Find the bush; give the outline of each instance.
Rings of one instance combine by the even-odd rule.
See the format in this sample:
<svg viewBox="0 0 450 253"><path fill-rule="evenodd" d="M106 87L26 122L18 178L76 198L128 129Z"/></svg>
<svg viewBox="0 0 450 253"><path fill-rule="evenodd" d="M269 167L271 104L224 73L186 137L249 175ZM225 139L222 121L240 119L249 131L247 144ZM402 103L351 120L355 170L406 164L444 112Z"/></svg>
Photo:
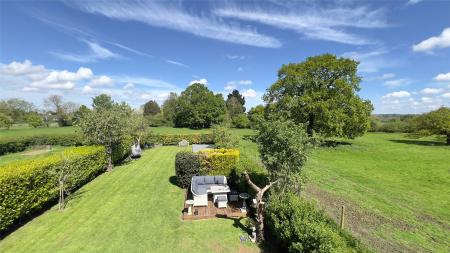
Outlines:
<svg viewBox="0 0 450 253"><path fill-rule="evenodd" d="M216 147L229 149L230 148L234 148L238 147L239 143L239 141L238 137L234 135L232 131L230 129L223 125L217 125L213 127L213 140L215 144Z"/></svg>
<svg viewBox="0 0 450 253"><path fill-rule="evenodd" d="M14 137L2 138L0 141L0 155L8 153L18 152L22 151L31 146L40 145L49 145L72 146L79 146L83 144L83 140L81 135L77 134L66 134L62 135L42 135L34 136L18 137Z"/></svg>
<svg viewBox="0 0 450 253"><path fill-rule="evenodd" d="M192 152L187 151L183 151L176 154L175 163L175 170L177 181L177 185L183 188L188 188L191 182L192 177L200 174L200 163L199 156Z"/></svg>
<svg viewBox="0 0 450 253"><path fill-rule="evenodd" d="M106 165L105 151L102 147L86 146L66 149L60 154L56 154L43 158L30 161L21 161L8 164L0 167L0 232L5 231L20 219L25 217L42 208L58 198L59 194L58 174L54 172L64 163L67 163L71 170L70 178L68 180L66 189L71 190L76 189L92 179L102 171L103 171Z"/></svg>
<svg viewBox="0 0 450 253"><path fill-rule="evenodd" d="M268 231L275 240L278 245L285 251L294 252L364 252L368 251L360 242L338 227L336 223L325 215L323 211L317 210L314 205L301 199L297 196L291 193L279 195L272 195L265 211L266 215L265 221Z"/></svg>
<svg viewBox="0 0 450 253"><path fill-rule="evenodd" d="M232 123L234 127L239 128L249 128L250 124L250 120L248 118L246 114L242 113L241 113L232 118Z"/></svg>
<svg viewBox="0 0 450 253"><path fill-rule="evenodd" d="M184 139L188 141L189 141L190 144L199 144L201 143L206 144L210 144L214 143L213 139L212 134L147 134L142 138L141 143L141 144L146 145L144 144L151 145L155 144L172 145L178 145L179 142Z"/></svg>
<svg viewBox="0 0 450 253"><path fill-rule="evenodd" d="M207 149L198 152L200 158L201 168L201 175L223 175L229 177L236 168L239 162L239 150L235 149Z"/></svg>

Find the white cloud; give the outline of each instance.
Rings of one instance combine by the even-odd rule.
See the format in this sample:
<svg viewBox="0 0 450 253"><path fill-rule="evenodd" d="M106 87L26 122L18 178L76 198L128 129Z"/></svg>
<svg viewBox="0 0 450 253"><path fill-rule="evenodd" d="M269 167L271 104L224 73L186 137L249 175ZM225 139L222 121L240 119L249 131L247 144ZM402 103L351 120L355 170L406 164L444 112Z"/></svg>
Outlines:
<svg viewBox="0 0 450 253"><path fill-rule="evenodd" d="M245 56L241 55L227 55L226 57L231 60L241 60L245 59Z"/></svg>
<svg viewBox="0 0 450 253"><path fill-rule="evenodd" d="M191 85L195 83L198 83L206 85L208 85L208 83L207 79L203 78L202 79L194 80L193 80L188 84Z"/></svg>
<svg viewBox="0 0 450 253"><path fill-rule="evenodd" d="M237 86L244 85L242 86L251 85L253 82L250 80L239 80L235 81L231 81L227 82L227 83L224 88L225 90L230 91L239 87Z"/></svg>
<svg viewBox="0 0 450 253"><path fill-rule="evenodd" d="M435 78L434 76L434 80L441 82L443 82L450 81L450 72L445 74L444 73L438 74Z"/></svg>
<svg viewBox="0 0 450 253"><path fill-rule="evenodd" d="M392 92L387 94L382 97L383 99L400 98L410 97L411 96L410 92L406 91L399 91L395 92Z"/></svg>
<svg viewBox="0 0 450 253"><path fill-rule="evenodd" d="M355 52L357 51L346 52L342 54L342 57L350 58L360 62L358 66L358 71L365 73L372 73L380 71L381 69L391 67L395 65L394 61L392 59L388 60L383 57L389 52L383 49L378 49L380 50L376 50L368 52Z"/></svg>
<svg viewBox="0 0 450 253"><path fill-rule="evenodd" d="M408 0L408 3L406 4L410 5L414 5L419 3L423 1L424 0Z"/></svg>
<svg viewBox="0 0 450 253"><path fill-rule="evenodd" d="M415 45L413 45L413 51L420 52L426 52L430 53L436 48L445 48L450 47L450 26L449 28L445 28L439 36L434 36L424 40L421 42Z"/></svg>
<svg viewBox="0 0 450 253"><path fill-rule="evenodd" d="M405 78L399 78L401 79L397 79L386 81L385 80L384 85L390 88L395 88L409 85L409 84L413 83L413 81L409 79Z"/></svg>
<svg viewBox="0 0 450 253"><path fill-rule="evenodd" d="M92 93L93 91L92 87L91 87L87 85L85 85L82 90L82 93L87 94Z"/></svg>
<svg viewBox="0 0 450 253"><path fill-rule="evenodd" d="M135 85L133 83L129 82L122 88L125 89L129 89L134 87Z"/></svg>
<svg viewBox="0 0 450 253"><path fill-rule="evenodd" d="M425 88L421 90L421 93L426 94L438 94L442 92L443 90L444 89L436 88Z"/></svg>
<svg viewBox="0 0 450 253"><path fill-rule="evenodd" d="M109 59L118 58L122 57L118 54L112 52L108 49L104 47L103 47L97 43L85 40L81 40L89 46L89 52L86 54L76 54L64 52L50 52L54 55L59 58L66 60L78 62L94 62L98 60L102 60Z"/></svg>
<svg viewBox="0 0 450 253"><path fill-rule="evenodd" d="M260 47L275 48L281 47L281 42L275 38L258 33L256 30L246 27L241 27L235 23L229 24L220 19L205 15L195 15L190 11L183 9L182 5L177 3L153 1L142 2L130 1L126 2L106 1L85 1L81 2L75 2L71 5L76 6L80 9L89 13L103 15L107 17L124 21L135 21L144 23L150 26L162 27L175 30L190 33L202 37L233 43Z"/></svg>
<svg viewBox="0 0 450 253"><path fill-rule="evenodd" d="M448 93L445 93L441 96L444 98L449 98L450 100L450 92L446 92Z"/></svg>
<svg viewBox="0 0 450 253"><path fill-rule="evenodd" d="M178 66L186 68L189 68L189 66L185 64L180 62L167 59L166 58L165 62Z"/></svg>
<svg viewBox="0 0 450 253"><path fill-rule="evenodd" d="M219 16L227 18L231 18L261 23L283 29L292 30L310 39L323 40L355 45L359 45L372 44L372 41L361 36L345 31L345 28L381 28L387 26L383 11L379 9L371 10L365 7L348 8L342 7L299 10L285 9L284 11L264 10L261 8L228 8L215 9L214 13Z"/></svg>
<svg viewBox="0 0 450 253"><path fill-rule="evenodd" d="M393 73L386 73L379 77L380 78L380 80L384 80L394 78L396 75Z"/></svg>
<svg viewBox="0 0 450 253"><path fill-rule="evenodd" d="M235 84L229 84L231 83L228 84L223 88L227 91L231 91L237 88L237 85Z"/></svg>
<svg viewBox="0 0 450 253"><path fill-rule="evenodd" d="M433 100L429 97L421 97L421 101L424 103L431 103L432 101Z"/></svg>
<svg viewBox="0 0 450 253"><path fill-rule="evenodd" d="M90 81L89 86L110 86L113 84L113 80L110 77L103 75L100 76L95 78Z"/></svg>
<svg viewBox="0 0 450 253"><path fill-rule="evenodd" d="M252 89L250 89L243 91L242 94L244 97L248 97L253 98L257 96L257 92L256 91Z"/></svg>
<svg viewBox="0 0 450 253"><path fill-rule="evenodd" d="M23 63L14 61L7 65L3 64L0 65L0 74L5 75L11 75L15 76L22 75L27 75L45 72L46 71L44 66L40 65L33 65L31 61L26 59Z"/></svg>

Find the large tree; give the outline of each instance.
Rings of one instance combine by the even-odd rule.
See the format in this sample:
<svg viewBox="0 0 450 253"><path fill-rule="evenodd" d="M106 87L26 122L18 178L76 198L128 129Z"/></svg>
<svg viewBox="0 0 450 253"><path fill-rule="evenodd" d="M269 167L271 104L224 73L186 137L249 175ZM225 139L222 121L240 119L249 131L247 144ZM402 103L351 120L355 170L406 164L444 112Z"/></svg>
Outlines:
<svg viewBox="0 0 450 253"><path fill-rule="evenodd" d="M261 122L264 120L265 108L263 105L258 105L256 106L251 108L248 113L248 117L250 121L250 124L252 128L256 128L259 124Z"/></svg>
<svg viewBox="0 0 450 253"><path fill-rule="evenodd" d="M362 135L368 128L370 115L373 107L370 101L361 99L356 93L360 90L360 83L361 79L357 74L358 62L351 59L339 58L330 54L325 54L320 56L310 57L304 62L287 64L282 66L278 73L278 79L266 92L264 99L268 104L269 111L274 115L289 118L296 122L305 124L309 135L316 133L326 137L343 137L352 138Z"/></svg>
<svg viewBox="0 0 450 253"><path fill-rule="evenodd" d="M13 124L13 120L9 116L5 114L0 112L0 128L5 128L9 129L12 125Z"/></svg>
<svg viewBox="0 0 450 253"><path fill-rule="evenodd" d="M446 135L446 144L450 146L450 108L446 107L442 107L437 110L422 114L413 120L415 124L415 131L420 135L430 135L434 134L441 135Z"/></svg>
<svg viewBox="0 0 450 253"><path fill-rule="evenodd" d="M227 109L231 117L233 117L237 115L245 112L245 106L244 108L245 102L245 98L240 94L238 90L234 89L230 94L228 94L226 103Z"/></svg>
<svg viewBox="0 0 450 253"><path fill-rule="evenodd" d="M261 123L259 132L257 139L261 159L267 170L268 174L269 184L263 186L259 186L254 183L246 172L244 172L244 178L250 186L256 193L256 210L257 232L257 237L259 241L263 240L264 220L264 195L274 184L278 183L278 189L282 191L293 188L297 190L301 181L300 175L303 166L307 158L308 151L310 146L310 141L303 126L295 123L289 120L277 120L273 121L266 121Z"/></svg>
<svg viewBox="0 0 450 253"><path fill-rule="evenodd" d="M215 94L207 88L204 84L194 83L186 88L186 90L182 92L177 102L175 118L175 127L187 127L196 129L203 128L207 128L214 124L219 123L222 121L226 112L225 103L221 94Z"/></svg>
<svg viewBox="0 0 450 253"><path fill-rule="evenodd" d="M161 111L160 107L156 101L152 100L149 101L143 105L143 116L145 117L149 116L153 116L161 112Z"/></svg>
<svg viewBox="0 0 450 253"><path fill-rule="evenodd" d="M26 118L29 113L36 111L36 110L35 106L31 103L24 100L15 98L10 98L12 99L4 100L0 101L0 113L2 113L10 117L11 120L15 123L22 123L26 121Z"/></svg>
<svg viewBox="0 0 450 253"><path fill-rule="evenodd" d="M73 121L73 115L76 110L80 107L78 104L71 102L64 102L62 96L56 95L50 95L50 96L45 99L44 98L44 103L45 107L47 107L52 115L56 116L57 121L59 126L68 126L72 125Z"/></svg>
<svg viewBox="0 0 450 253"><path fill-rule="evenodd" d="M93 143L104 146L107 155L108 163L107 171L111 171L113 168L113 152L119 148L130 135L133 120L130 120L132 116L132 109L127 104L114 102L109 96L103 94L94 98L93 99L93 109L89 111L85 111L81 116L81 118L78 124L86 138Z"/></svg>
<svg viewBox="0 0 450 253"><path fill-rule="evenodd" d="M162 106L163 116L164 120L167 123L173 124L175 116L176 108L178 97L177 93L171 92L168 97L164 102Z"/></svg>

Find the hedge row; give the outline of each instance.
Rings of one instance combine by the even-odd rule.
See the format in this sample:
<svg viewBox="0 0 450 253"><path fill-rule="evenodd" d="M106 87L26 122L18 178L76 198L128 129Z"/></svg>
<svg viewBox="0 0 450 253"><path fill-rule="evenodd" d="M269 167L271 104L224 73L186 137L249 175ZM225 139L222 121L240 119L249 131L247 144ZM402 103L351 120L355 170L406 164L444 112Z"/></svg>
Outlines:
<svg viewBox="0 0 450 253"><path fill-rule="evenodd" d="M212 134L208 133L204 134L149 134L143 137L144 138L140 141L143 145L147 144L148 145L160 144L165 145L178 145L178 143L182 140L186 140L191 144L210 144L214 143Z"/></svg>
<svg viewBox="0 0 450 253"><path fill-rule="evenodd" d="M265 224L268 229L269 237L274 239L277 246L281 248L282 252L369 252L369 250L356 239L346 232L338 227L337 224L322 211L317 210L314 205L291 193L272 195L265 211Z"/></svg>
<svg viewBox="0 0 450 253"><path fill-rule="evenodd" d="M42 145L49 145L72 146L79 146L83 144L83 139L81 135L77 134L66 134L62 135L39 135L35 136L15 137L0 138L0 155L8 153L20 152L31 146Z"/></svg>
<svg viewBox="0 0 450 253"><path fill-rule="evenodd" d="M201 164L201 173L204 175L224 175L228 177L232 174L233 170L235 170L239 162L239 154L240 156L239 150L235 149L207 149L198 152Z"/></svg>
<svg viewBox="0 0 450 253"><path fill-rule="evenodd" d="M66 189L71 190L79 187L91 180L105 168L106 162L105 153L103 147L89 146L69 148L60 153L47 157L30 161L21 161L8 164L0 167L0 233L6 230L21 218L25 217L57 199L59 195L58 178L58 170L63 165L68 166L70 169L68 180L66 184Z"/></svg>
<svg viewBox="0 0 450 253"><path fill-rule="evenodd" d="M229 177L231 177L238 165L239 159L239 150L235 149L212 149L208 150L205 150L195 153L188 151L184 151L177 153L175 161L175 171L177 179L177 183L180 187L185 188L189 187L192 177L198 175L223 175Z"/></svg>

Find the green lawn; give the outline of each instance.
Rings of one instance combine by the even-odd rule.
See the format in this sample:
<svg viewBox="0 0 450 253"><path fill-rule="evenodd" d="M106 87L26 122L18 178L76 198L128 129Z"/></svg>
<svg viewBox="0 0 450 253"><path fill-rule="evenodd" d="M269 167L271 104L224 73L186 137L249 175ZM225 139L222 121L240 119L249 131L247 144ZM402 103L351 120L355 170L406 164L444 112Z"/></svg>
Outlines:
<svg viewBox="0 0 450 253"><path fill-rule="evenodd" d="M415 251L450 252L450 162L450 147L444 145L431 139L419 140L406 139L402 134L368 133L363 137L355 139L351 145L343 145L333 148L320 148L313 153L307 167L310 182L306 192L308 197L317 200L327 211L331 215L337 218L341 204L347 205L348 215L348 226L350 230L377 249L384 251Z"/></svg>
<svg viewBox="0 0 450 253"><path fill-rule="evenodd" d="M20 161L32 160L38 158L42 158L48 156L52 154L58 153L62 151L68 147L54 146L52 146L52 150L47 150L46 148L30 149L27 150L22 152L6 154L7 155L0 156L0 166L11 162Z"/></svg>
<svg viewBox="0 0 450 253"><path fill-rule="evenodd" d="M40 128L20 127L14 127L8 130L6 129L0 129L0 139L3 137L20 137L24 136L45 135L43 134L51 135L66 134L75 133L76 128L74 127L48 127Z"/></svg>
<svg viewBox="0 0 450 253"><path fill-rule="evenodd" d="M171 183L169 179L174 175L174 155L183 148L170 146L146 150L142 158L125 165L119 166L112 172L103 174L79 190L64 212L59 212L54 208L31 221L4 239L0 243L0 252L139 252L259 252L258 248L252 244L240 244L239 235L246 233L240 227L239 222L229 219L219 219L195 221L182 221L181 217L184 195L184 191Z"/></svg>

